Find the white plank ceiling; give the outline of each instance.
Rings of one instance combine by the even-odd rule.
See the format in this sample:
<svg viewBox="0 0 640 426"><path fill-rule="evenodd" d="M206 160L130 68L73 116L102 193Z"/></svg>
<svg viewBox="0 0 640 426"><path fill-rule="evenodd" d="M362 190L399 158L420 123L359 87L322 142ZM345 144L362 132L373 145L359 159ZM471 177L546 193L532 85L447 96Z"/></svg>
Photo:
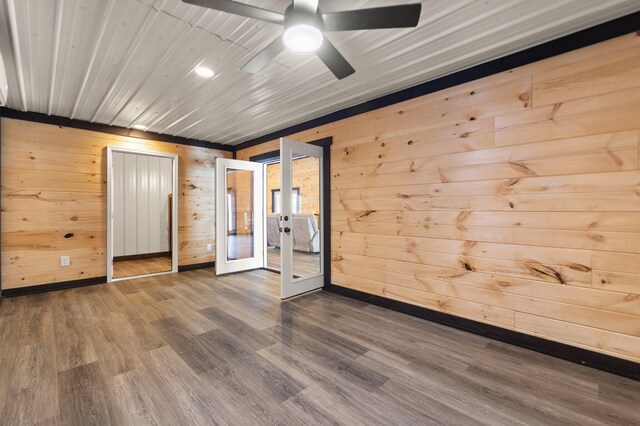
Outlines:
<svg viewBox="0 0 640 426"><path fill-rule="evenodd" d="M187 5L178 0L0 0L0 48L6 64L9 83L8 108L23 110L127 127L137 123L148 126L151 131L227 144L234 144L518 51L639 10L640 0L424 0L419 28L331 33L327 35L358 71L353 75L339 82L314 55L301 55L285 52L259 74L251 75L238 71L241 66L282 32L281 26ZM415 1L373 0L320 0L321 10L328 11L390 5ZM243 0L250 4L283 12L291 0ZM193 71L201 63L217 72L213 79L201 79Z"/></svg>

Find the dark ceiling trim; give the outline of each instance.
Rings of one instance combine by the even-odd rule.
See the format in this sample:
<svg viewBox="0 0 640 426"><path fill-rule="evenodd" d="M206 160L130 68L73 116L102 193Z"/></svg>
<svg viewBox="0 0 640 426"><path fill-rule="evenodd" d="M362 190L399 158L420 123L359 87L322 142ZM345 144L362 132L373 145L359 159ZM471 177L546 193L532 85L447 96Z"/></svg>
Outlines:
<svg viewBox="0 0 640 426"><path fill-rule="evenodd" d="M268 164L280 161L280 149L252 156L251 156L248 161L261 163ZM326 137L324 138L308 142L308 144L318 146L325 148L330 148L333 142L333 137Z"/></svg>
<svg viewBox="0 0 640 426"><path fill-rule="evenodd" d="M142 131L128 128L97 123L51 115L33 112L25 112L12 109L3 106L0 110L2 117L72 128L87 130L128 137L193 146L225 151L234 153L235 149L233 146L193 139L146 131Z"/></svg>
<svg viewBox="0 0 640 426"><path fill-rule="evenodd" d="M292 126L251 139L235 146L237 150L248 148L269 141L374 110L398 103L505 71L588 46L640 30L640 11L625 16L545 43L540 45L445 76L354 106L350 107Z"/></svg>

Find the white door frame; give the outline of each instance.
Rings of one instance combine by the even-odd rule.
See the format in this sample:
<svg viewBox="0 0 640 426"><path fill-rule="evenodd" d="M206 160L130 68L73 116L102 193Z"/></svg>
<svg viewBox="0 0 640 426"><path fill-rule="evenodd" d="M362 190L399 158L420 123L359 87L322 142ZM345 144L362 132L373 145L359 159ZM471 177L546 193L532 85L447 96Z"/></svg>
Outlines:
<svg viewBox="0 0 640 426"><path fill-rule="evenodd" d="M107 282L114 282L143 277L148 277L173 273L178 273L178 155L109 146L107 149ZM172 254L172 268L168 271L118 278L113 278L113 233L114 229L113 222L114 218L113 181L114 177L112 172L113 168L113 153L115 152L169 158L172 160L172 201L171 210L172 228L171 230L172 242L171 250Z"/></svg>
<svg viewBox="0 0 640 426"><path fill-rule="evenodd" d="M324 249L325 245L324 236L324 175L324 161L323 148L319 146L281 138L280 143L281 178L281 214L283 218L282 229L292 226L292 199L291 195L292 187L292 159L301 155L319 158L319 191L320 197L319 226L321 230L320 235L320 262L318 274L296 278L293 277L293 240L292 233L281 232L281 299L285 299L324 287ZM289 217L289 221L284 220L285 215Z"/></svg>
<svg viewBox="0 0 640 426"><path fill-rule="evenodd" d="M215 183L216 225L216 259L215 263L216 275L260 268L264 266L263 242L265 238L264 218L266 206L264 194L265 166L259 163L217 157L215 165L215 173L216 179ZM245 259L227 260L228 249L227 226L227 169L245 170L254 172L253 199L254 216L252 220L253 232L253 256Z"/></svg>

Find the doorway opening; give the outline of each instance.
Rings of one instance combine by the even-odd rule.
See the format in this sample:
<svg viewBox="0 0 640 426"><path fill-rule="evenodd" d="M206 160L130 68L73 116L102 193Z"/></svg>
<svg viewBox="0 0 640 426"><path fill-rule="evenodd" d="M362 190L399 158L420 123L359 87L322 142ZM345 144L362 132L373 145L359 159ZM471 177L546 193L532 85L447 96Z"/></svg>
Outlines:
<svg viewBox="0 0 640 426"><path fill-rule="evenodd" d="M305 143L282 139L280 150L255 156L246 161L220 159L217 163L216 178L217 200L224 200L225 205L217 205L217 223L227 223L225 232L217 225L217 236L221 249L237 246L242 236L247 235L244 228L248 223L252 224L251 240L254 245L246 249L244 254L253 256L244 265L240 265L240 258L225 256L226 252L216 253L216 274L262 268L281 274L281 297L285 299L330 284L330 210L329 187L330 175L329 160L331 137L313 142ZM236 168L254 169L255 175L243 179L243 187L231 185L228 171L232 164ZM253 194L250 202L242 202L238 191ZM262 242L257 237L257 222L262 222ZM224 196L217 197L223 186L227 192ZM262 180L258 180L259 168L262 168ZM262 189L260 193L256 191L258 187Z"/></svg>
<svg viewBox="0 0 640 426"><path fill-rule="evenodd" d="M107 282L178 272L177 178L178 159L176 155L112 147L107 147Z"/></svg>

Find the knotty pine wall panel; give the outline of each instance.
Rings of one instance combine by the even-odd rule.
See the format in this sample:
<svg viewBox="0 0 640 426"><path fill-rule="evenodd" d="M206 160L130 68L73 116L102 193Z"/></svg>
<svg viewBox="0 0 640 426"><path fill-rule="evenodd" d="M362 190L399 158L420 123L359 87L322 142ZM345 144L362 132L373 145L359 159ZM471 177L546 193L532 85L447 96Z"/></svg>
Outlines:
<svg viewBox="0 0 640 426"><path fill-rule="evenodd" d="M207 252L207 244L215 244L214 169L205 167L204 162L218 156L231 157L229 152L162 142L152 141L12 119L2 118L2 230L2 283L4 289L104 276L106 271L106 146L112 146L176 154L179 158L179 190L178 205L179 265L186 265L214 261L214 252ZM63 254L71 256L71 267L60 268L60 258Z"/></svg>
<svg viewBox="0 0 640 426"><path fill-rule="evenodd" d="M332 279L335 284L635 361L640 361L640 172L639 167L640 103L640 36L635 33L555 57L289 136L302 142L332 136L331 160L332 220ZM238 151L240 160L278 148L278 140Z"/></svg>

